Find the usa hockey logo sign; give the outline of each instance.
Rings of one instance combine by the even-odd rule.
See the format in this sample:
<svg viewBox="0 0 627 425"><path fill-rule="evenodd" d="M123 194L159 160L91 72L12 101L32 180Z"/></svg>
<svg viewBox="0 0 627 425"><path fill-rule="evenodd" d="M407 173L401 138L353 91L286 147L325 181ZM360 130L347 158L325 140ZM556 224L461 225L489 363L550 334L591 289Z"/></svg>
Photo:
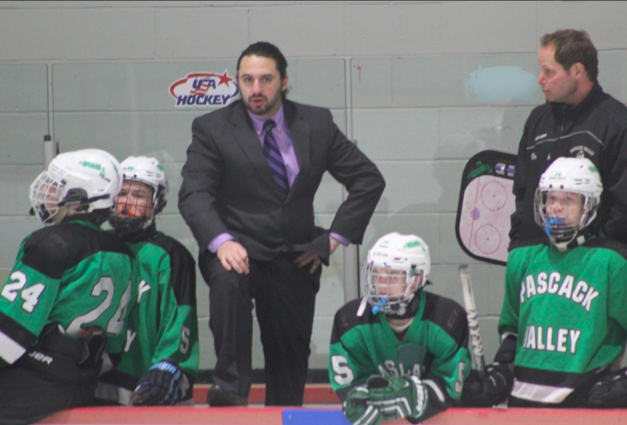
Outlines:
<svg viewBox="0 0 627 425"><path fill-rule="evenodd" d="M175 103L175 107L204 107L223 106L233 102L239 93L239 89L234 79L228 75L227 69L221 74L206 72L196 72L188 74L187 76L171 84L169 90L171 95L176 99Z"/></svg>

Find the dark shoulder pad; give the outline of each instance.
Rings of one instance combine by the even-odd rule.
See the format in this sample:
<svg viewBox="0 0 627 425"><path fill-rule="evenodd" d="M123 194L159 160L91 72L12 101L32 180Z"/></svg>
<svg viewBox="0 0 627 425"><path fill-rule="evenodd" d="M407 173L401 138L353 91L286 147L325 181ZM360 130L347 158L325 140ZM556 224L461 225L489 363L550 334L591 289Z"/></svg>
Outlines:
<svg viewBox="0 0 627 425"><path fill-rule="evenodd" d="M60 279L65 270L73 267L86 258L99 252L116 252L133 257L132 252L120 238L111 233L95 229L76 223L66 223L47 227L34 232L24 244L24 249L23 263L52 278Z"/></svg>
<svg viewBox="0 0 627 425"><path fill-rule="evenodd" d="M426 296L425 306L423 314L423 320L429 321L441 328L446 332L460 345L465 344L467 340L468 330L467 316L464 308L452 299L440 296L429 292L423 291L423 296Z"/></svg>
<svg viewBox="0 0 627 425"><path fill-rule="evenodd" d="M161 233L157 238L150 240L150 243L163 249L167 254L170 260L171 273L170 282L178 304L181 305L189 305L196 306L196 262L188 249L177 240Z"/></svg>
<svg viewBox="0 0 627 425"><path fill-rule="evenodd" d="M367 305L362 316L357 316L357 313L362 300L361 298L348 302L336 312L334 320L334 327L331 339L331 343L339 342L339 339L348 331L357 326L376 322L376 315L372 314L370 305Z"/></svg>
<svg viewBox="0 0 627 425"><path fill-rule="evenodd" d="M589 248L603 248L612 250L616 252L624 258L627 259L627 244L622 242L606 238L607 237L596 237L587 241L584 245Z"/></svg>

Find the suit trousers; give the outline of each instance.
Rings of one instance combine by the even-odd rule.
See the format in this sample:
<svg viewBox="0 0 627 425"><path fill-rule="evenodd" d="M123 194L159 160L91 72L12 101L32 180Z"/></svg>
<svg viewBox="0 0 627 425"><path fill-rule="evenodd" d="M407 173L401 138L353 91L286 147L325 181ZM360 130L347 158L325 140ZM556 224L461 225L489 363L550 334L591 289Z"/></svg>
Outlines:
<svg viewBox="0 0 627 425"><path fill-rule="evenodd" d="M252 384L252 359L253 299L259 326L265 361L266 405L302 405L309 357L315 305L315 297L320 285L321 265L313 274L309 274L310 264L300 269L292 263L299 253L284 253L269 261L249 260L250 271L247 275L225 270L216 255L206 251L199 257L199 267L210 289L209 297L210 317L209 325L214 337L214 344L217 360L212 381L226 391L247 398Z"/></svg>

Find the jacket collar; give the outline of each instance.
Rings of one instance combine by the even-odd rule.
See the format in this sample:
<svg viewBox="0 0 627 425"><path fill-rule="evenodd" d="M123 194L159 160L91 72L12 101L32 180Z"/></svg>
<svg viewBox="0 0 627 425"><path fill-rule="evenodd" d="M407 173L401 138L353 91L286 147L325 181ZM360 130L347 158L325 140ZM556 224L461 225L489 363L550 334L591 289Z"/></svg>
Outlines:
<svg viewBox="0 0 627 425"><path fill-rule="evenodd" d="M280 196L280 191L275 182L269 169L258 137L243 101L239 100L231 104L232 110L231 123L233 127L233 135L246 156L253 165L264 182L268 185ZM298 105L288 100L283 100L285 122L291 138L299 165L299 173L293 185L292 189L298 185L300 180L309 173L310 151L311 140L310 127Z"/></svg>
<svg viewBox="0 0 627 425"><path fill-rule="evenodd" d="M598 82L595 82L591 90L581 102L575 106L571 107L563 103L550 102L552 108L555 113L559 116L563 115L568 118L576 116L587 109L592 105L596 104L597 100L603 93L602 89Z"/></svg>

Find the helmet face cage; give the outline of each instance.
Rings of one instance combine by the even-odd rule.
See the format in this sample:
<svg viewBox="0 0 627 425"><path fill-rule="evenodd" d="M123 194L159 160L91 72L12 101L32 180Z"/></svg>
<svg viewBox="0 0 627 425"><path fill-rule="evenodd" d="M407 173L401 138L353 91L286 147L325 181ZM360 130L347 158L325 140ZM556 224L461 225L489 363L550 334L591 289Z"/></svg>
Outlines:
<svg viewBox="0 0 627 425"><path fill-rule="evenodd" d="M35 180L31 185L30 190L30 200L36 214L42 223L47 224L52 224L60 209L59 205L61 187L60 183L51 178L47 171L43 171Z"/></svg>
<svg viewBox="0 0 627 425"><path fill-rule="evenodd" d="M587 227L593 220L596 216L596 212L598 205L594 198L580 193L563 191L537 189L534 201L535 219L537 224L541 226L554 244L562 244L567 245L577 236L578 232ZM561 207L563 214L557 215L551 212L551 204L556 201L550 199L561 192L561 197L576 195L580 200L580 207L572 205ZM579 215L578 220L572 221L565 218L569 215Z"/></svg>
<svg viewBox="0 0 627 425"><path fill-rule="evenodd" d="M404 314L406 306L415 297L415 291L424 286L423 280L422 270L414 269L410 271L403 270L387 267L380 267L373 264L367 264L365 274L368 288L366 292L369 304L386 314Z"/></svg>
<svg viewBox="0 0 627 425"><path fill-rule="evenodd" d="M84 149L60 154L51 161L47 170L43 171L33 182L30 187L30 198L31 204L39 219L45 224L60 223L67 214L73 215L90 213L95 210L110 209L113 205L113 199L120 190L121 181L119 173L119 162L108 152L96 149Z"/></svg>
<svg viewBox="0 0 627 425"><path fill-rule="evenodd" d="M554 163L550 165L542 176L534 198L534 216L536 223L542 227L554 245L559 249L566 249L567 245L576 238L580 231L589 226L596 216L602 190L602 186L598 172L590 160L583 158L558 158Z"/></svg>
<svg viewBox="0 0 627 425"><path fill-rule="evenodd" d="M131 156L121 163L124 182L130 182L116 199L116 216L109 219L111 225L120 233L131 233L149 227L154 221L156 215L162 211L166 204L165 195L169 189L165 172L157 159L146 157L135 157ZM146 202L146 196L150 196L152 202ZM150 194L145 193L146 189L150 190Z"/></svg>
<svg viewBox="0 0 627 425"><path fill-rule="evenodd" d="M367 262L364 267L364 292L369 304L373 307L373 311L379 311L389 315L403 315L410 301L414 298L416 291L424 287L427 281L430 267L430 261L428 247L421 238L413 235L401 235L397 233L393 233L380 238L369 252Z"/></svg>

